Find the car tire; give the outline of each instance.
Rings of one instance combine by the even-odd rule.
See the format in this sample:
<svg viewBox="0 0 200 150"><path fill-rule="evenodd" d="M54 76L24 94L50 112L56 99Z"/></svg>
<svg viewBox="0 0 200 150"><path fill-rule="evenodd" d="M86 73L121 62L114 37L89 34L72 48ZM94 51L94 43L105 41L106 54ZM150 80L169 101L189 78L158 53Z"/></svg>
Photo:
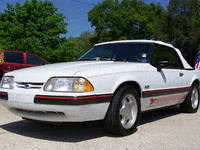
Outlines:
<svg viewBox="0 0 200 150"><path fill-rule="evenodd" d="M199 88L198 83L197 85L196 83L192 85L191 89L183 103L181 104L180 105L181 112L188 113L193 113L197 112L197 111L199 107Z"/></svg>
<svg viewBox="0 0 200 150"><path fill-rule="evenodd" d="M136 89L130 86L126 86L117 91L111 103L105 118L103 121L104 128L110 133L118 135L123 136L131 134L135 131L140 119L141 111L141 107L139 95Z"/></svg>

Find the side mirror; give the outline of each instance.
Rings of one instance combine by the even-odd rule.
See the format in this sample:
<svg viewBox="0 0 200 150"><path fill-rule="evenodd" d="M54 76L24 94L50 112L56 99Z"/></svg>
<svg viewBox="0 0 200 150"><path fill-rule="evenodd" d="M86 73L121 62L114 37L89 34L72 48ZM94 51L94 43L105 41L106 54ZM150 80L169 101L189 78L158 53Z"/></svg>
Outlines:
<svg viewBox="0 0 200 150"><path fill-rule="evenodd" d="M167 61L160 61L158 62L157 71L160 72L162 68L166 68L169 67L169 62Z"/></svg>

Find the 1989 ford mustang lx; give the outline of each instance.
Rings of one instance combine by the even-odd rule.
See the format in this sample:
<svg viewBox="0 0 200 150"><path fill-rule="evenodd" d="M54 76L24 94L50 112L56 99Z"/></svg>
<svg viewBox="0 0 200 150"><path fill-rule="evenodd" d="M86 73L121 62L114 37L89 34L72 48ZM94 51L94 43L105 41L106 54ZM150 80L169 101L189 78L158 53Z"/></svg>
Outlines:
<svg viewBox="0 0 200 150"><path fill-rule="evenodd" d="M191 113L197 112L199 105L199 79L200 75L198 70L194 70L185 60L178 49L169 44L160 41L144 40L128 40L120 41L108 42L97 44L89 51L81 57L75 62L62 63L42 66L15 71L5 74L1 82L0 93L0 102L13 113L27 119L52 122L79 122L95 120L103 120L104 127L109 132L120 135L127 135L133 133L139 121L141 112L165 107L175 105L180 105L180 111Z"/></svg>

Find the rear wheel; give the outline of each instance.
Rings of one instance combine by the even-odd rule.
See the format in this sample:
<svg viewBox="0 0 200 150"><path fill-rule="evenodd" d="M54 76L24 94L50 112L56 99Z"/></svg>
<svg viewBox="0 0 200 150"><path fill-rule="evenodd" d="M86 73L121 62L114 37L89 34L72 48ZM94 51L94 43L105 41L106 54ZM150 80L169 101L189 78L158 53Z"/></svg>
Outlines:
<svg viewBox="0 0 200 150"><path fill-rule="evenodd" d="M191 89L185 100L180 106L181 112L192 113L198 112L197 111L199 107L199 88L198 84L193 84Z"/></svg>
<svg viewBox="0 0 200 150"><path fill-rule="evenodd" d="M136 130L137 125L139 121L141 112L140 101L138 93L135 88L134 88L130 86L126 86L122 88L116 93L110 106L106 116L103 122L104 124L105 129L109 132L113 134L122 135L128 135L132 133Z"/></svg>

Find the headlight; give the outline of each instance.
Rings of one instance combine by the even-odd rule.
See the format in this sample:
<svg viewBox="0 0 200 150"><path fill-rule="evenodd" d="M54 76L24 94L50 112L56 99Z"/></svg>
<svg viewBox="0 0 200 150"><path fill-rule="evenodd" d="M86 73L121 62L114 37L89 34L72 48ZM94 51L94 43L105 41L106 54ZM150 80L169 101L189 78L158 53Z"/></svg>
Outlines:
<svg viewBox="0 0 200 150"><path fill-rule="evenodd" d="M14 80L13 82L14 77L5 77L7 76L3 77L3 78L1 82L1 88L12 89L13 89Z"/></svg>
<svg viewBox="0 0 200 150"><path fill-rule="evenodd" d="M93 91L94 89L90 82L87 80L83 78L70 78L58 77L54 77L50 79L49 79L45 85L44 90L44 91L55 92L80 92Z"/></svg>

